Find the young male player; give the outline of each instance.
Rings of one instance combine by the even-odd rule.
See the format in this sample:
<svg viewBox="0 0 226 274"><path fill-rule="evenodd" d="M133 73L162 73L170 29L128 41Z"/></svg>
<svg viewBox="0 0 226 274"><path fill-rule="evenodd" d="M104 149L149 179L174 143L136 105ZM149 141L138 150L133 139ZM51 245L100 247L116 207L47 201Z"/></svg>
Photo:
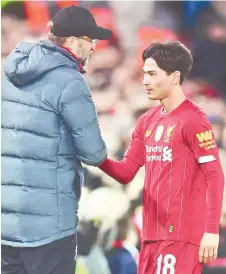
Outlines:
<svg viewBox="0 0 226 274"><path fill-rule="evenodd" d="M218 151L211 126L205 113L194 103L184 96L181 85L192 68L193 60L190 52L184 45L177 41L169 41L162 43L152 43L143 53L144 68L143 66L144 78L143 83L147 91L148 99L153 100L159 100L161 104L142 115L139 119L131 140L130 146L121 162L107 159L99 167L107 174L123 184L130 183L141 166L145 165L145 178L143 194L143 238L138 274L201 274L203 264L217 257L219 237L219 222L221 210L224 179L222 168L219 160Z"/></svg>

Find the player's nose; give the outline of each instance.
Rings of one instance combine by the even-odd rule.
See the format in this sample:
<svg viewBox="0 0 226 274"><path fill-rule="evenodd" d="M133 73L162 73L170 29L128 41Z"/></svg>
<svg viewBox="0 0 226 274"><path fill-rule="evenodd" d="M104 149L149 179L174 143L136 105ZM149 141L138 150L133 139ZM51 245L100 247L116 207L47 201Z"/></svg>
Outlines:
<svg viewBox="0 0 226 274"><path fill-rule="evenodd" d="M150 83L150 82L147 75L144 75L143 81L142 84L145 85L149 85Z"/></svg>

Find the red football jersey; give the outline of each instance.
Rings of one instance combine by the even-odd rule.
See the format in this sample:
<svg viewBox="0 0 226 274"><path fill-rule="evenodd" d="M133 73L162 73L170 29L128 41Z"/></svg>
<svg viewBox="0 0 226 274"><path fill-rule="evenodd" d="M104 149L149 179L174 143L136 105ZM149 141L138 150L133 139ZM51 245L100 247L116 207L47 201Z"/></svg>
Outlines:
<svg viewBox="0 0 226 274"><path fill-rule="evenodd" d="M219 160L218 150L214 138L211 126L204 112L194 103L187 99L174 110L168 113L164 112L162 106L158 106L142 115L133 134L133 140L139 140L143 145L143 150L136 159L141 165L145 164L145 179L143 195L143 240L170 240L191 242L199 245L203 234L206 230L207 210L207 206L206 199L207 195L205 178L199 164Z"/></svg>

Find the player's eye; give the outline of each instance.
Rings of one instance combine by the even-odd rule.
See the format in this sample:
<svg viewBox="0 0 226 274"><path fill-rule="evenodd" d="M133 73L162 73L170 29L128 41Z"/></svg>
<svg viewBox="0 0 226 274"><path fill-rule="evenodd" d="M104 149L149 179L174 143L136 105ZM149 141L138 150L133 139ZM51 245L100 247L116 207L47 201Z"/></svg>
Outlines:
<svg viewBox="0 0 226 274"><path fill-rule="evenodd" d="M152 76L157 75L153 72L149 72L148 75Z"/></svg>
<svg viewBox="0 0 226 274"><path fill-rule="evenodd" d="M144 75L156 76L155 75L157 74L155 72L151 71L143 71Z"/></svg>

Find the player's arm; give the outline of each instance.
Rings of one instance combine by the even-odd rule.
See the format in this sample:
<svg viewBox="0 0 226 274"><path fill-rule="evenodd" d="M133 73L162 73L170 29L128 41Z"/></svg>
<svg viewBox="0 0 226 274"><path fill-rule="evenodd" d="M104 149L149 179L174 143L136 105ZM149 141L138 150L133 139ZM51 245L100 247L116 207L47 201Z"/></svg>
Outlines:
<svg viewBox="0 0 226 274"><path fill-rule="evenodd" d="M219 225L222 207L223 194L224 184L224 176L219 157L219 153L214 136L211 125L207 118L204 114L201 115L187 126L186 133L186 140L190 148L193 152L194 156L199 164L202 171L205 177L207 189L207 219L206 223L205 232L202 240L200 244L200 261L206 262L209 259L213 259L217 256Z"/></svg>
<svg viewBox="0 0 226 274"><path fill-rule="evenodd" d="M145 161L144 144L143 139L142 126L143 122L142 121L142 116L138 121L137 125L132 135L132 138L129 147L126 152L122 160L118 161L112 160L108 158L99 166L99 168L111 177L123 184L126 184L133 180L139 169L144 165Z"/></svg>
<svg viewBox="0 0 226 274"><path fill-rule="evenodd" d="M186 140L189 146L193 153L196 160L199 164L201 169L204 174L206 179L207 191L207 206L208 214L205 232L210 233L214 233L218 234L219 230L219 225L222 205L224 184L224 179L223 172L220 161L218 149L216 143L210 122L209 122L207 117L203 114L201 115L187 126L186 131Z"/></svg>

